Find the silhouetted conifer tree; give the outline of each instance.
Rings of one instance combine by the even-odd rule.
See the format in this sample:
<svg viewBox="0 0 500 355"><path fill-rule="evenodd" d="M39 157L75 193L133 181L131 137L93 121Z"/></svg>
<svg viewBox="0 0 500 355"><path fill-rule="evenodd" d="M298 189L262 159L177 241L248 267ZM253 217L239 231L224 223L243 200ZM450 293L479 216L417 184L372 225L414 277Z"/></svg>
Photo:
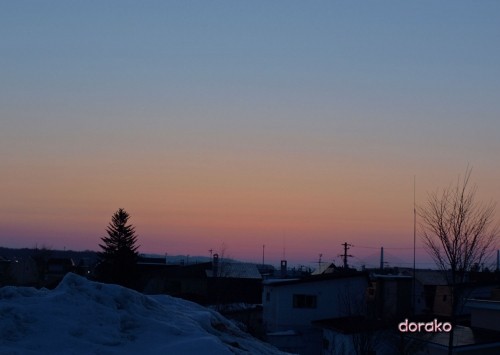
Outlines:
<svg viewBox="0 0 500 355"><path fill-rule="evenodd" d="M104 243L99 245L103 251L99 253L100 263L98 270L98 278L105 282L116 283L128 287L133 287L136 275L136 266L138 255L137 237L133 226L127 223L130 217L124 209L120 208L112 215L112 220L106 230L107 236L100 238Z"/></svg>

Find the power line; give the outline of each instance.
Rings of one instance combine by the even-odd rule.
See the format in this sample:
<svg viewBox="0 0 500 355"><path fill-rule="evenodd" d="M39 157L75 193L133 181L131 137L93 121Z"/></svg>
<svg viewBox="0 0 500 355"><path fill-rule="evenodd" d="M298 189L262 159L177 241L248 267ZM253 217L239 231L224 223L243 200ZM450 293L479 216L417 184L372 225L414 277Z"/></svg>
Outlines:
<svg viewBox="0 0 500 355"><path fill-rule="evenodd" d="M411 247L385 247L384 245L384 249L397 250L412 250L415 248ZM371 249L380 249L380 247L364 246L362 246L356 245L356 248ZM423 247L419 247L415 249L426 249Z"/></svg>

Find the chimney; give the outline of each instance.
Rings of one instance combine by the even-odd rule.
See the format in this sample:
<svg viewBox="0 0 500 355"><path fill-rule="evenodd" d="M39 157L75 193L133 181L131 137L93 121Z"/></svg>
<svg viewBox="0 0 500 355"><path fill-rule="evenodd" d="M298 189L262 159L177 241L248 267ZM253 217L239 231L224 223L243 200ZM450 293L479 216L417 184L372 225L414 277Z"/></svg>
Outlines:
<svg viewBox="0 0 500 355"><path fill-rule="evenodd" d="M287 261L285 260L281 260L281 275L282 277L286 277L287 275Z"/></svg>
<svg viewBox="0 0 500 355"><path fill-rule="evenodd" d="M219 256L216 252L213 256L212 268L213 276L216 277L220 275L218 275L219 263Z"/></svg>
<svg viewBox="0 0 500 355"><path fill-rule="evenodd" d="M500 250L497 250L497 262L496 266L497 264L496 269L498 271L500 271Z"/></svg>
<svg viewBox="0 0 500 355"><path fill-rule="evenodd" d="M380 269L383 270L384 266L384 248L382 247L381 246L380 262Z"/></svg>

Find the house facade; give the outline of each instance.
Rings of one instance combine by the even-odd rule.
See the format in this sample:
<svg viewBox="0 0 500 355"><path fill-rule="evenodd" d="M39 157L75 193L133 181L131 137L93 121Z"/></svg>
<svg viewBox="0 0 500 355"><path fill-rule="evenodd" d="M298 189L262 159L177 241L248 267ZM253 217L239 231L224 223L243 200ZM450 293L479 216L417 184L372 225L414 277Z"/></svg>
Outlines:
<svg viewBox="0 0 500 355"><path fill-rule="evenodd" d="M366 301L366 292L369 280L367 273L357 272L338 272L340 273L325 274L298 279L291 279L269 280L264 281L262 302L263 306L263 321L268 341L282 350L303 354L312 354L320 352L322 347L322 334L320 329L311 323L322 319L364 314Z"/></svg>
<svg viewBox="0 0 500 355"><path fill-rule="evenodd" d="M257 304L261 303L262 283L262 276L255 264L226 261L221 261L215 254L213 261L204 263L184 265L155 265L153 270L151 264L147 269L145 264L141 265L144 282L143 292L154 294L164 293L206 305L218 305L243 302L244 303Z"/></svg>
<svg viewBox="0 0 500 355"><path fill-rule="evenodd" d="M367 318L363 316L353 316L338 318L321 320L313 323L322 329L323 333L323 348L321 352L322 355L343 355L370 354L374 355L379 354L395 354L399 353L397 339L394 335L393 326L391 323L378 319Z"/></svg>
<svg viewBox="0 0 500 355"><path fill-rule="evenodd" d="M493 331L499 332L500 337L500 299L489 300L471 299L467 300L467 305L470 310L471 314L471 326L477 328Z"/></svg>

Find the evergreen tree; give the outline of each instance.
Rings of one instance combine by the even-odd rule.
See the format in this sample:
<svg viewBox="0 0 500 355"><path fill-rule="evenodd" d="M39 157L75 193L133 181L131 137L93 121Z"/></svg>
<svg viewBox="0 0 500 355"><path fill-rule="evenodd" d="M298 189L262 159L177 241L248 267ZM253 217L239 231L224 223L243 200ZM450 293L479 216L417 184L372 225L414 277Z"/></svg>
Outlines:
<svg viewBox="0 0 500 355"><path fill-rule="evenodd" d="M98 272L98 277L103 281L118 284L129 287L133 287L136 274L136 266L138 255L137 237L133 226L127 223L130 217L124 209L120 208L112 215L112 220L106 230L107 236L100 238L104 243L99 245L103 251L99 253L100 265Z"/></svg>

